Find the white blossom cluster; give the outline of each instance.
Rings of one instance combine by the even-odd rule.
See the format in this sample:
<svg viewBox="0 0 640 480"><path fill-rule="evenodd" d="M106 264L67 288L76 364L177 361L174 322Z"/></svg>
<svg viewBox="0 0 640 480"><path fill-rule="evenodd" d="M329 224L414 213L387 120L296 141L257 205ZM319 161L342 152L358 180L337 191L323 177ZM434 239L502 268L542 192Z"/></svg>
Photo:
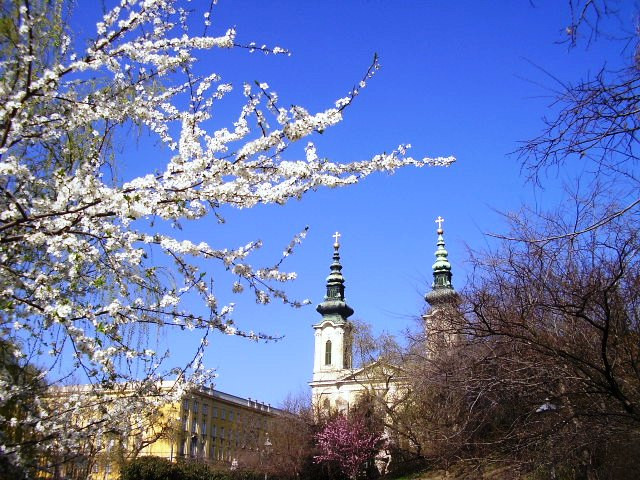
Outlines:
<svg viewBox="0 0 640 480"><path fill-rule="evenodd" d="M165 369L163 355L148 349L144 339L148 332L167 327L203 331L204 342L210 330L257 339L265 336L237 329L231 317L234 304L220 305L210 282L195 264L202 261L217 262L229 271L232 292L252 291L257 302L267 304L275 298L297 306L277 284L295 279L295 273L281 271L282 260L270 268L254 268L248 256L262 244L258 241L236 248L215 247L207 241L192 242L164 233L152 233L154 220L178 226L180 220L216 215L222 206L245 208L259 204L284 203L318 187L350 185L375 171L392 171L403 166L450 165L453 157L415 159L406 155L407 145L358 163L334 163L320 156L313 143L307 142L305 159L285 159L289 145L339 123L344 112L378 68L377 59L356 88L325 111L312 113L299 106L281 107L276 93L265 83L244 86L245 101L231 126L210 131L206 128L217 104L233 90L218 73L197 78L192 72L199 50L241 48L275 54L288 53L284 48L238 44L233 27L216 36L208 35L211 11L202 16L205 35L195 36L189 33L188 11L175 0L123 0L98 22L95 34L84 50L73 50L83 39L73 39L63 23L65 2L40 3L16 0L9 14L16 28L0 59L0 297L3 363L0 373L0 431L48 432L40 446L51 458L91 441L108 431L131 434L130 420L151 406L141 404L146 397L159 404L179 395L193 383L210 382L212 373L202 371L200 352L185 369ZM117 181L118 159L124 155L114 145L136 127L157 137L167 158L162 170L124 182ZM52 393L46 387L55 380L87 379L93 395L66 393L57 398L55 412L50 409ZM20 464L26 457L18 434L0 437L0 450ZM197 316L188 307L193 295L199 295L210 314ZM162 254L176 266L169 274L150 259ZM10 366L24 367L30 363L38 366L26 378L13 375ZM17 417L8 413L28 397L30 406ZM284 259L304 237L305 230L283 251ZM125 400L111 392L119 388L138 394ZM159 391L158 384L171 377L173 388Z"/></svg>

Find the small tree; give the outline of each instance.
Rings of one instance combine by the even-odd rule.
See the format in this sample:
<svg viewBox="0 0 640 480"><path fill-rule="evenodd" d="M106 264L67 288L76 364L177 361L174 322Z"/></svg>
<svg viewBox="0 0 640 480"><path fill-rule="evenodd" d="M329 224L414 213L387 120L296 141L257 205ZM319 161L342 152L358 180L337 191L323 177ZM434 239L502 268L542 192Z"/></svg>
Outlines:
<svg viewBox="0 0 640 480"><path fill-rule="evenodd" d="M310 397L301 395L297 396L288 396L280 408L287 413L276 417L271 422L269 439L272 443L270 454L266 456L265 466L269 474L278 478L309 478L309 472L304 471L313 460L314 446L314 438L313 433L314 423Z"/></svg>
<svg viewBox="0 0 640 480"><path fill-rule="evenodd" d="M460 384L477 412L479 407L492 414L487 423L483 418L476 431L489 438L481 438L485 446L491 441L505 454L528 468L566 468L580 473L578 478L635 478L637 474L637 449L640 420L640 329L638 295L640 280L640 247L637 217L614 218L601 228L576 236L560 235L544 244L534 241L552 232L570 232L574 226L589 225L595 214L589 210L594 204L576 203L572 210L580 213L571 218L566 215L514 218L511 237L524 238L522 242L504 241L496 250L473 255L474 274L463 294L466 316L461 316L458 327L477 356L467 380Z"/></svg>
<svg viewBox="0 0 640 480"><path fill-rule="evenodd" d="M342 416L338 416L327 424L316 436L317 443L321 453L314 457L316 462L321 463L335 462L343 473L351 479L355 480L366 462L373 459L378 449L381 439L381 435L367 430L364 419L359 417L352 419Z"/></svg>

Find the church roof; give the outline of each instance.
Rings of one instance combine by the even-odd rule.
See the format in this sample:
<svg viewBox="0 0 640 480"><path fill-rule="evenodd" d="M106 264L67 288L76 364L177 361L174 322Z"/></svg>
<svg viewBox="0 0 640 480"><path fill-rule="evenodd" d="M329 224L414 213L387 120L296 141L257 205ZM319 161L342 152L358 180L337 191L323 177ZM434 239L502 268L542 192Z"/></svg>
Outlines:
<svg viewBox="0 0 640 480"><path fill-rule="evenodd" d="M436 260L432 267L434 280L432 286L432 290L425 295L425 300L433 307L446 303L454 302L457 298L457 294L453 288L451 280L452 278L451 265L448 259L448 253L445 248L444 233L442 226L444 219L439 216L435 223L438 223L437 236L437 248L435 254Z"/></svg>
<svg viewBox="0 0 640 480"><path fill-rule="evenodd" d="M314 381L309 383L313 386L322 386L335 385L339 387L347 385L358 385L363 386L367 385L397 383L402 383L407 381L407 372L400 367L379 359L378 360L358 368L346 371L342 374L335 378Z"/></svg>
<svg viewBox="0 0 640 480"><path fill-rule="evenodd" d="M345 281L342 272L342 266L340 262L339 247L340 247L339 240L340 234L336 231L335 237L333 259L330 268L330 272L326 280L326 294L323 302L318 305L316 309L323 317L321 322L330 321L335 324L343 324L348 322L347 318L353 314L354 310L345 302Z"/></svg>

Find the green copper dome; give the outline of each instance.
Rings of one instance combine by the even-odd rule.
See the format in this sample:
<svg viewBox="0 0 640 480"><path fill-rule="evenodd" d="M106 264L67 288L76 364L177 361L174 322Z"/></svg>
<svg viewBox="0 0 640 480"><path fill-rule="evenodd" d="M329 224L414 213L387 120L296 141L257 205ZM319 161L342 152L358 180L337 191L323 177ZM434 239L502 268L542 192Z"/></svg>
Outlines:
<svg viewBox="0 0 640 480"><path fill-rule="evenodd" d="M344 294L345 289L344 284L344 278L342 274L342 266L340 263L339 246L338 239L340 234L336 232L334 245L333 261L330 267L330 273L326 280L326 294L323 302L318 305L316 309L323 317L323 320L329 320L336 324L347 322L347 318L353 314L354 310L346 304Z"/></svg>
<svg viewBox="0 0 640 480"><path fill-rule="evenodd" d="M435 221L439 226L437 230L438 237L437 242L437 248L435 254L436 260L432 267L434 280L432 286L432 290L425 295L425 300L433 307L439 304L451 302L456 300L457 294L453 288L451 280L452 278L451 265L448 259L448 253L445 247L445 243L443 235L442 222L445 220L440 217Z"/></svg>

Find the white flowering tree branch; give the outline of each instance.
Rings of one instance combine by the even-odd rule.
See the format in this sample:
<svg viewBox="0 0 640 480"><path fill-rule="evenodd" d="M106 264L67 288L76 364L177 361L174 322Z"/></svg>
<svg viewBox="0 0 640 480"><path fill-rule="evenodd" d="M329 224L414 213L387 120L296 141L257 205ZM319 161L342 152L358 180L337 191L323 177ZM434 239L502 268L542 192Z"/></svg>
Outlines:
<svg viewBox="0 0 640 480"><path fill-rule="evenodd" d="M233 304L222 305L199 264L215 262L230 272L229 287L236 293L248 288L260 304L277 299L298 307L279 285L295 278L295 273L282 271L282 261L304 237L306 229L294 238L275 265L260 269L249 264L249 255L261 246L260 240L235 248L217 247L206 241L194 242L154 230L155 221L177 226L182 219L202 219L227 206L246 208L259 204L284 203L317 188L351 185L375 171L392 171L403 166L449 166L453 157L416 159L407 155L407 145L363 161L335 163L319 155L314 144L307 140L305 159L284 159L288 147L341 122L345 111L378 68L377 56L358 85L328 109L313 113L298 105L286 108L278 104L278 96L266 83L244 84L245 101L229 128L210 129L213 112L232 90L221 74L194 75L194 67L202 50L242 48L274 54L289 53L283 48L238 43L233 27L217 36L209 35L213 5L204 13L203 36L188 33L188 12L173 0L124 0L103 16L86 48L75 51L82 39L72 39L64 22L67 7L64 1L18 0L4 7L5 32L1 42L0 88L0 328L13 356L0 375L0 430L14 432L1 438L0 450L19 465L28 462L24 447L32 436L16 433L16 423L32 434L51 459L59 459L111 431L123 436L132 435L131 419L168 400L178 398L190 385L210 382L213 374L202 367L202 352L211 331L257 339L271 337L236 328L232 318ZM115 146L134 128L156 135L167 158L161 170L122 182L116 174L122 155ZM166 355L149 350L144 340L149 332L172 327L203 331L202 346L187 367L164 368ZM92 395L81 389L60 391L54 412L51 408L51 389L33 395L32 382L17 383L6 367L38 364L31 376L44 386L67 379L89 383ZM28 393L32 407L20 419L10 407ZM204 316L189 308L196 294L208 311ZM158 255L165 256L175 267L159 267ZM172 379L171 388L160 382Z"/></svg>

